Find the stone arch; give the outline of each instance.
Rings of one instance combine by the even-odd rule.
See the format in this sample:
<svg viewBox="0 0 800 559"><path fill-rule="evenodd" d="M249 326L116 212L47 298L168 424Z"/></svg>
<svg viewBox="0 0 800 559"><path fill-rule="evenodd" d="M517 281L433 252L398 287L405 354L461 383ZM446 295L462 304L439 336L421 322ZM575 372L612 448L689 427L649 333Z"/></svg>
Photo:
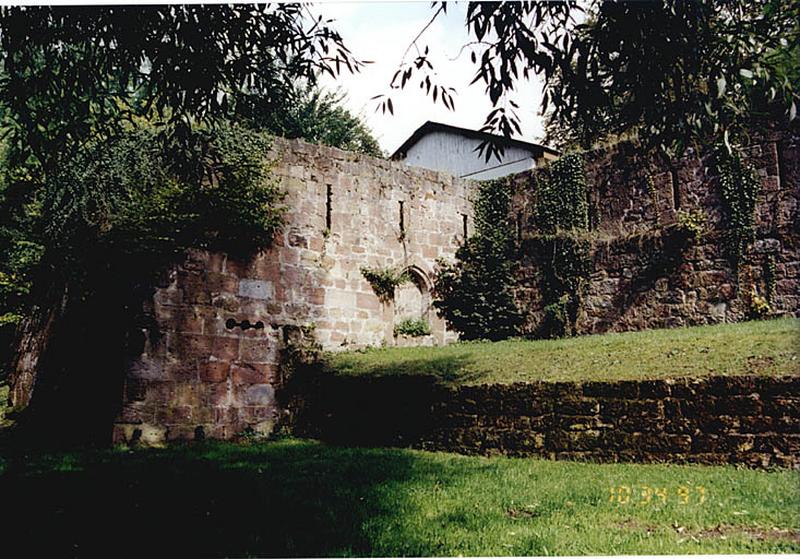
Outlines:
<svg viewBox="0 0 800 559"><path fill-rule="evenodd" d="M405 270L412 280L397 287L395 291L394 306L394 323L407 319L422 319L430 323L431 307L432 300L431 295L432 283L427 273L417 265L410 265Z"/></svg>

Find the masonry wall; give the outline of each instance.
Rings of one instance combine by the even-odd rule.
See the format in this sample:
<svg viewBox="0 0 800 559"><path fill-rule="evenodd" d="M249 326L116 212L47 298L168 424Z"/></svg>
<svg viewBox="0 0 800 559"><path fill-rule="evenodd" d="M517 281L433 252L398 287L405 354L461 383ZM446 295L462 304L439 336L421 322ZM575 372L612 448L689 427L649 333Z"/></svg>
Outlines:
<svg viewBox="0 0 800 559"><path fill-rule="evenodd" d="M594 269L578 323L581 334L693 325L742 320L747 313L746 292L754 285L763 296L765 289L764 262L771 257L776 262L775 277L776 296L772 309L778 313L800 313L800 132L776 131L754 139L744 154L756 166L762 185L756 208L757 239L736 271L725 248L726 220L721 206L718 181L711 156L690 151L676 162L642 157L628 144L589 153L585 155L593 245L592 256ZM535 334L543 316L539 279L543 263L548 257L535 241L536 172L515 177L514 211L519 226L522 269L520 301L528 310L528 331ZM674 227L679 211L701 210L706 217L708 233L696 242L677 238Z"/></svg>
<svg viewBox="0 0 800 559"><path fill-rule="evenodd" d="M131 349L135 357L128 367L123 410L115 428L115 440L143 439L149 441L206 436L228 438L248 428L269 433L276 420L275 387L278 380L280 353L287 340L302 326L327 350L410 343L439 344L456 339L429 307L431 276L437 258L451 258L471 223L469 183L439 173L325 147L277 139L274 149L275 173L286 192L286 224L271 249L245 262L222 255L193 250L171 273L145 305L137 347ZM359 269L365 267L409 269L414 281L403 287L402 305L380 301ZM395 323L411 315L429 320L431 335L419 340L393 336Z"/></svg>
<svg viewBox="0 0 800 559"><path fill-rule="evenodd" d="M523 383L453 387L443 386L430 377L383 377L359 378L322 375L304 390L306 397L297 411L296 432L339 444L403 446L468 454L500 454L609 462L693 462L711 464L735 463L758 467L776 466L800 469L800 376L774 378L753 376L635 381L571 383Z"/></svg>

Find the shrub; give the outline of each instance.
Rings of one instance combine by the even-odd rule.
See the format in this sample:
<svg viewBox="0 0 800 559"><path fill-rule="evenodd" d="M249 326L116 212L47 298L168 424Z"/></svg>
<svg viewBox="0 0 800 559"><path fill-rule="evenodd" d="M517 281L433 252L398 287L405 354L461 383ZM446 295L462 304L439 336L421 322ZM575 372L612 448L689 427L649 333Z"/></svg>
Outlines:
<svg viewBox="0 0 800 559"><path fill-rule="evenodd" d="M475 232L456 252L455 262L451 264L440 260L434 279L434 306L452 329L458 331L465 340L481 339L500 340L519 334L523 318L515 299L514 292L517 286L516 274L517 266L514 226L510 217L511 187L507 179L481 182L474 202Z"/></svg>
<svg viewBox="0 0 800 559"><path fill-rule="evenodd" d="M394 328L394 335L396 336L403 335L411 337L420 337L430 335L431 331L428 322L422 318L415 319L407 318L397 324Z"/></svg>
<svg viewBox="0 0 800 559"><path fill-rule="evenodd" d="M362 267L360 270L365 279L369 282L373 290L382 302L387 302L393 300L394 296L394 292L397 287L411 280L411 278L407 271L395 268L378 268Z"/></svg>

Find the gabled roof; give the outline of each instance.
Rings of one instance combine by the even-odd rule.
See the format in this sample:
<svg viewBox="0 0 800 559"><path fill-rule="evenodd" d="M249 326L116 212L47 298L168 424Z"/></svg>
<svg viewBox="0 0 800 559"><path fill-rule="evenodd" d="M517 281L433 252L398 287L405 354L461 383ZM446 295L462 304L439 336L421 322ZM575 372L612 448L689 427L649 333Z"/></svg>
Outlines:
<svg viewBox="0 0 800 559"><path fill-rule="evenodd" d="M545 152L555 155L560 155L559 151L543 145L505 137L480 131L463 128L431 121L428 121L421 126L399 147L395 151L391 156L392 160L403 158L409 149L423 137L429 133L438 131L451 133L476 139L482 141L488 140L502 146L516 147L530 151L538 157L542 156Z"/></svg>

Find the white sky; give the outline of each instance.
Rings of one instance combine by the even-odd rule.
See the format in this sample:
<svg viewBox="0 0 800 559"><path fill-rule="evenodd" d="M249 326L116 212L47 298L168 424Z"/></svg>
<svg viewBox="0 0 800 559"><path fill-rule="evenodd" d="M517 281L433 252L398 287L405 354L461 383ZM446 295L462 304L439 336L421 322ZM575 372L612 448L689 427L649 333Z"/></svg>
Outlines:
<svg viewBox="0 0 800 559"><path fill-rule="evenodd" d="M375 61L356 74L344 73L335 81L326 76L322 84L330 88L339 87L347 93L347 106L353 112L363 115L385 151L390 155L417 127L430 120L478 130L492 107L482 81L469 86L477 68L471 64L469 47L454 61L462 46L470 40L465 24L466 3L448 3L448 13L439 17L418 42L421 51L428 44L439 83L456 88L455 111L450 111L439 101L435 104L418 87L419 80L412 80L404 90L390 91L389 84L401 61L404 51L434 14L429 1L376 2L355 1L351 2L321 2L311 6L312 12L335 21L332 25L340 34L357 59ZM542 119L537 113L542 98L539 83L519 81L513 98L520 106L518 112L521 122L523 140L536 141L542 138ZM378 103L370 98L381 93L390 93L394 106L394 116L374 111ZM413 47L407 57L412 60L416 53Z"/></svg>

